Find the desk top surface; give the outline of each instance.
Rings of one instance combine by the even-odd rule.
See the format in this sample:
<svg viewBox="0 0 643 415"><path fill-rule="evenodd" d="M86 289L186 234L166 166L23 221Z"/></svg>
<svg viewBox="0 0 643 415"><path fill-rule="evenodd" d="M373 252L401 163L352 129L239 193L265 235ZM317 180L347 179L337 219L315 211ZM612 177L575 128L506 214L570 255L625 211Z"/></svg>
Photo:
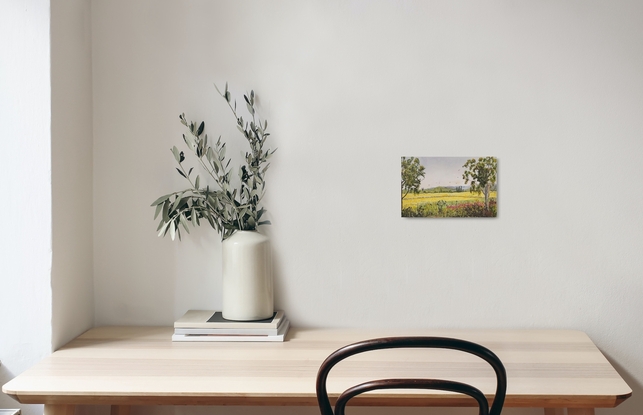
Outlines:
<svg viewBox="0 0 643 415"><path fill-rule="evenodd" d="M238 404L253 405L316 405L315 388L316 373L325 357L340 347L364 339L402 335L423 335L461 338L482 344L496 353L505 365L508 377L506 407L615 407L633 392L584 332L563 330L422 330L290 329L284 343L261 343L171 342L172 327L103 327L90 330L3 386L3 391L22 403L135 405L143 404L198 405ZM495 375L489 365L474 356L450 350L399 349L373 352L352 357L336 366L330 373L328 385L329 395L334 396L348 387L367 380L389 377L427 377L448 379L471 383L490 396L495 392ZM365 405L404 405L465 406L475 404L467 398L439 391L387 391L357 398L355 403Z"/></svg>

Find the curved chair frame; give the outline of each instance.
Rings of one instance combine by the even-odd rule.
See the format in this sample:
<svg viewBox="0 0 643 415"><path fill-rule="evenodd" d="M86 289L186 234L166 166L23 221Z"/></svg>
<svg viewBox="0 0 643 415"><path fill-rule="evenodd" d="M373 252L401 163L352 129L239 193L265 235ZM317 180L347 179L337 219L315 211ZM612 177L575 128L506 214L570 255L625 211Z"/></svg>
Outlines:
<svg viewBox="0 0 643 415"><path fill-rule="evenodd" d="M322 364L318 372L316 385L317 397L320 409L322 415L344 415L345 407L349 400L356 396L365 392L381 389L432 389L462 393L472 397L478 402L479 410L479 415L497 415L501 413L505 398L507 381L505 368L500 360L492 351L476 343L458 339L439 337L421 337L402 337L380 338L362 341L340 348L329 356ZM393 348L437 348L457 350L475 355L481 358L491 365L495 372L497 380L497 385L493 403L490 409L486 398L480 390L472 386L463 383L444 380L424 379L383 379L366 382L352 387L343 392L337 400L334 413L327 392L326 384L329 372L338 362L356 354L376 350Z"/></svg>

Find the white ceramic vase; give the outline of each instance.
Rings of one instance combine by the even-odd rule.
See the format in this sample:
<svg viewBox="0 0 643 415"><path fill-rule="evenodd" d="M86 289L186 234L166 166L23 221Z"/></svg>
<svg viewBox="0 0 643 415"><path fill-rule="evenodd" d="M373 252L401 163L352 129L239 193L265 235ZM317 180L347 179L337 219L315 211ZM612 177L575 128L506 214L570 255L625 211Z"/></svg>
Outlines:
<svg viewBox="0 0 643 415"><path fill-rule="evenodd" d="M238 231L222 242L223 278L223 297L222 314L225 319L245 321L266 319L271 317L274 313L272 268L271 252L269 240L266 236L254 231Z"/></svg>

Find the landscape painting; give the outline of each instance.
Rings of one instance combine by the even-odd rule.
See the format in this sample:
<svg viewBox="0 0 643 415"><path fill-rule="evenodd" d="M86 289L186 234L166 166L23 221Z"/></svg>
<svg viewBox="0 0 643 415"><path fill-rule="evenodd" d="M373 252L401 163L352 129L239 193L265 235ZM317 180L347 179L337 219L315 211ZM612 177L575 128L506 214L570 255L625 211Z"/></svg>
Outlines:
<svg viewBox="0 0 643 415"><path fill-rule="evenodd" d="M441 218L466 217L497 217L498 205L498 187L497 158L493 157L401 157L401 217L418 217Z"/></svg>

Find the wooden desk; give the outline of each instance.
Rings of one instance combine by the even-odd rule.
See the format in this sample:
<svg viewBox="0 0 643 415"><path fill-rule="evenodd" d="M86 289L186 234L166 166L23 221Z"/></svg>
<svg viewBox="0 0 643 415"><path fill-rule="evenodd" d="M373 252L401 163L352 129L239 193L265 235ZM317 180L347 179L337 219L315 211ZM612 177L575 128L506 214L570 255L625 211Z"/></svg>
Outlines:
<svg viewBox="0 0 643 415"><path fill-rule="evenodd" d="M21 403L45 403L45 415L70 415L78 404L112 404L112 415L127 415L130 405L316 405L315 378L321 362L333 351L344 345L363 339L399 335L430 335L462 338L485 345L498 355L507 369L508 387L505 407L543 407L547 415L563 414L562 408L569 408L568 415L594 415L594 408L615 407L631 395L631 390L588 337L583 332L555 330L360 330L291 329L284 343L171 343L172 327L104 327L90 330L3 386L3 391ZM472 383L490 396L495 390L495 375L485 362L466 354L445 350L421 350L404 349L372 352L341 363L329 374L328 394L336 396L346 387L368 379L396 376L440 377ZM355 404L374 406L471 406L475 403L468 398L437 391L383 391L355 398Z"/></svg>

